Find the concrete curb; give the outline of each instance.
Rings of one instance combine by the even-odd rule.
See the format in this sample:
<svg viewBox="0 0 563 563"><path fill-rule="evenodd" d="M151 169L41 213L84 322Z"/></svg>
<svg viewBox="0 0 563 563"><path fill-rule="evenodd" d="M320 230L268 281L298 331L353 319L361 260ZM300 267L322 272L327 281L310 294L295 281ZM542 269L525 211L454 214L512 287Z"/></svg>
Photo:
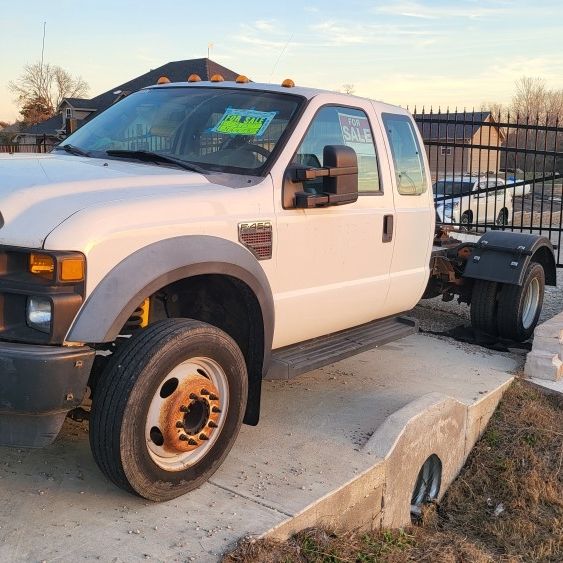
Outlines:
<svg viewBox="0 0 563 563"><path fill-rule="evenodd" d="M511 379L483 395L481 399L469 405L442 393L430 393L413 401L389 416L364 445L362 452L374 456L374 463L367 470L268 531L262 536L283 540L300 530L313 526L325 526L336 528L369 530L384 527L402 527L410 524L410 503L413 490L420 468L430 455L436 454L442 462L442 482L439 498L443 496L463 466L472 448L483 432L504 392L511 383Z"/></svg>

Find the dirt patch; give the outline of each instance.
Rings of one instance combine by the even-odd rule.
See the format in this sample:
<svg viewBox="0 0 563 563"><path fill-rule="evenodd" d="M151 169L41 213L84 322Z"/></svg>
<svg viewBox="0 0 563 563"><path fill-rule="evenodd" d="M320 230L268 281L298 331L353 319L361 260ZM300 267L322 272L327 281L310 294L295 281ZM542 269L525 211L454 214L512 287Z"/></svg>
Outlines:
<svg viewBox="0 0 563 563"><path fill-rule="evenodd" d="M291 563L384 562L393 563L412 561L432 563L483 562L563 562L563 409L561 403L537 390L522 380L517 380L506 393L481 440L477 443L462 471L440 504L427 506L421 524L405 530L385 530L371 533L357 532L339 533L316 529L301 532L286 542L248 539L241 542L235 551L224 557L223 563Z"/></svg>

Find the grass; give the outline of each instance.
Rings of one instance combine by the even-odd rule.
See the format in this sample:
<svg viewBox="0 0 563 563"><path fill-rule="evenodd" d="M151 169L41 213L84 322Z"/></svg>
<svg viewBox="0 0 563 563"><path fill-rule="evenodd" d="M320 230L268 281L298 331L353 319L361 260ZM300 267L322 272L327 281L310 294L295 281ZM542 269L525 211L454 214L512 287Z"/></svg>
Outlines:
<svg viewBox="0 0 563 563"><path fill-rule="evenodd" d="M404 530L394 530L338 532L320 529L304 530L285 542L244 539L233 552L224 556L223 563L395 563L413 561L426 563L563 562L563 405L552 398L544 395L525 382L518 379L505 394L486 431L473 450L460 474L439 505L430 505L424 510L421 524Z"/></svg>

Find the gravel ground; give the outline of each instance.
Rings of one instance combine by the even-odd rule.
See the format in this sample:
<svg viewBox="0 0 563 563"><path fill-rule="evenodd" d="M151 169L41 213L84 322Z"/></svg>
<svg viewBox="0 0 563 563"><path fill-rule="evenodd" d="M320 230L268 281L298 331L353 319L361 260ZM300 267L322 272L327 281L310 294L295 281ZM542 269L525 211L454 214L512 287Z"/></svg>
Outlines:
<svg viewBox="0 0 563 563"><path fill-rule="evenodd" d="M418 319L422 331L445 332L462 325L470 325L470 308L465 304L460 304L455 300L448 302L443 302L440 297L435 299L424 300L419 303L410 315ZM546 287L544 302L539 322L543 322L563 311L563 269L557 269L557 287ZM522 367L525 360L526 349L511 349L510 352L503 353L519 358ZM474 345L459 343L463 347L474 347ZM452 340L444 335L435 338Z"/></svg>

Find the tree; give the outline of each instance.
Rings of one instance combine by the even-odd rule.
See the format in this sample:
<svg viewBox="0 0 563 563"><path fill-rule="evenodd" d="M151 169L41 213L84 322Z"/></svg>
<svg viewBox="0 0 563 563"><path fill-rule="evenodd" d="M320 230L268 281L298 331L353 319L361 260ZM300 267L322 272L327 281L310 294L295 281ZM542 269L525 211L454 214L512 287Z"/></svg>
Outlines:
<svg viewBox="0 0 563 563"><path fill-rule="evenodd" d="M49 102L41 98L36 98L26 101L20 110L20 113L22 117L22 121L25 126L33 125L41 122L49 118L53 115L53 109Z"/></svg>
<svg viewBox="0 0 563 563"><path fill-rule="evenodd" d="M14 81L8 83L9 90L16 96L16 100L20 107L20 112L25 121L24 109L28 115L45 115L50 118L55 113L62 100L68 97L83 97L87 94L89 86L80 76L74 77L60 66L47 63L36 62L25 66L21 75Z"/></svg>
<svg viewBox="0 0 563 563"><path fill-rule="evenodd" d="M540 122L551 124L558 118L560 122L563 120L563 89L557 90L551 90L546 88L544 80L539 78L523 77L516 81L515 86L515 93L512 100L511 112L523 116L528 116L532 119L539 118Z"/></svg>
<svg viewBox="0 0 563 563"><path fill-rule="evenodd" d="M354 94L355 90L355 88L354 84L351 84L347 83L342 85L343 92L346 94Z"/></svg>

